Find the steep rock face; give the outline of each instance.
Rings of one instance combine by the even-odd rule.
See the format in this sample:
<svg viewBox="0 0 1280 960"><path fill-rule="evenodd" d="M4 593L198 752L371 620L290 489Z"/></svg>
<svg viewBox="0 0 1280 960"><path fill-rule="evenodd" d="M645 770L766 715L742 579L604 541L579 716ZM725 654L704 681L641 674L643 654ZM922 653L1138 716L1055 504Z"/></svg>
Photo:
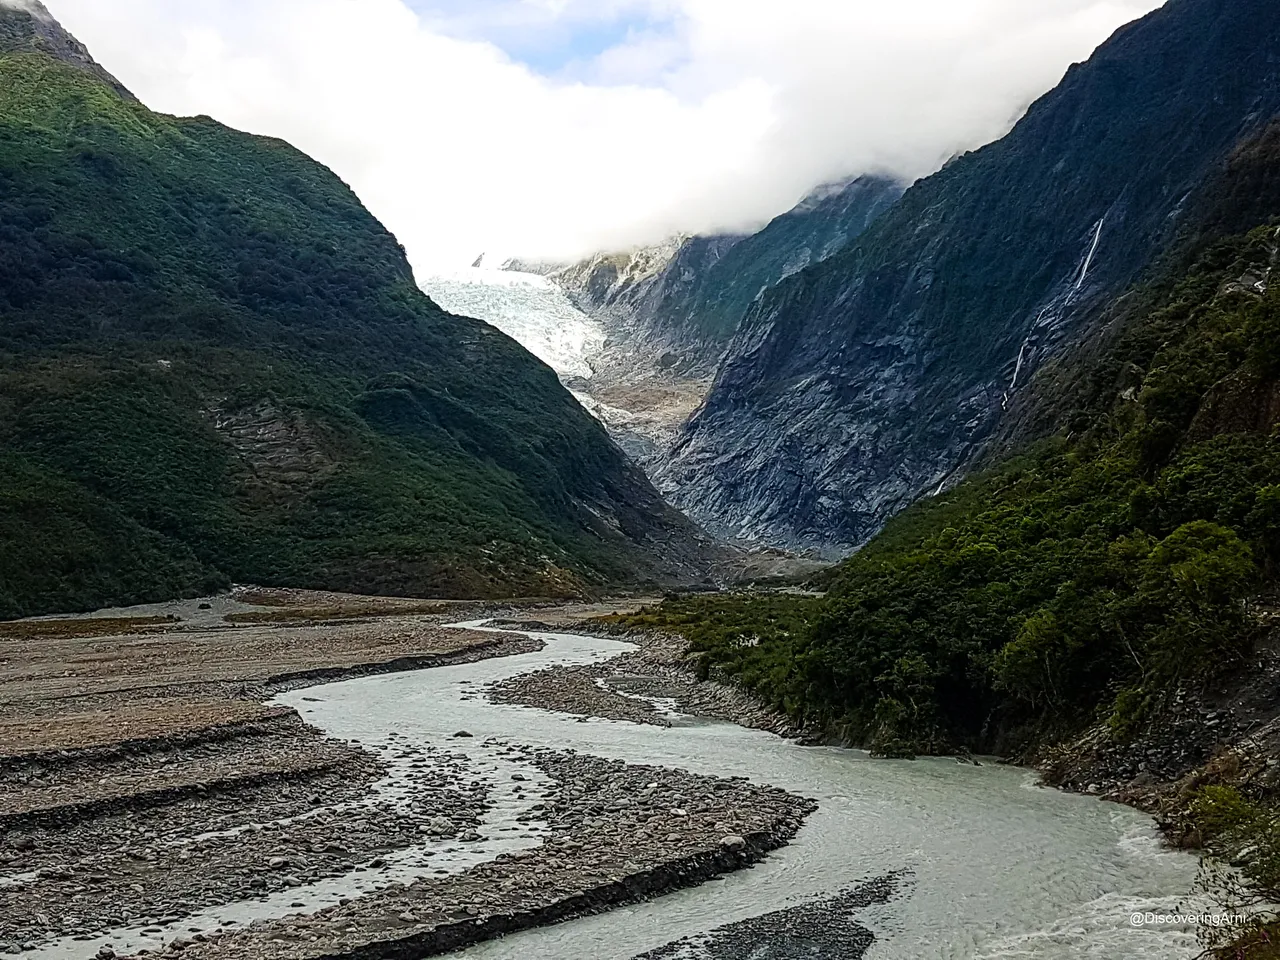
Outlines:
<svg viewBox="0 0 1280 960"><path fill-rule="evenodd" d="M0 53L39 52L89 73L108 84L124 98L133 99L132 94L117 80L94 60L86 47L65 30L53 17L40 0L0 0Z"/></svg>
<svg viewBox="0 0 1280 960"><path fill-rule="evenodd" d="M676 236L661 244L620 253L600 254L571 265L508 260L504 270L541 274L559 285L578 308L601 325L607 339L589 360L591 375L568 381L585 405L608 426L612 435L635 460L649 468L674 444L681 427L706 397L718 362L744 314L761 293L807 265L824 260L845 247L901 196L903 186L884 177L861 177L823 185L755 235Z"/></svg>
<svg viewBox="0 0 1280 960"><path fill-rule="evenodd" d="M1072 420L1111 396L1134 387L1134 372L1107 358L1113 343L1141 319L1146 299L1140 296L1122 296L1088 320L1075 345L1051 358L1013 398L976 465L987 466L1019 451L1029 441L1057 431L1066 419ZM1152 273L1176 276L1188 269L1200 250L1219 238L1249 231L1280 209L1280 122L1273 121L1256 135L1242 142L1214 172L1183 209L1184 226L1173 248L1159 260ZM1245 274L1229 286L1255 293L1268 287L1270 275Z"/></svg>
<svg viewBox="0 0 1280 960"><path fill-rule="evenodd" d="M903 193L903 186L887 178L867 176L820 185L793 208L753 235L677 236L660 245L620 253L600 254L582 262L546 271L584 311L603 320L616 341L644 345L643 352L665 358L663 367L710 372L751 304L764 291L807 266L827 259L863 233Z"/></svg>
<svg viewBox="0 0 1280 960"><path fill-rule="evenodd" d="M1199 193L1211 183L1237 145L1260 132L1280 107L1280 7L1269 0L1172 0L1164 8L1124 28L1038 102L1007 138L959 159L914 186L848 250L789 279L755 302L732 343L709 397L657 472L660 488L718 533L839 554L866 541L889 517L916 498L945 487L976 457L1040 366L1092 329L1103 308L1187 228Z"/></svg>
<svg viewBox="0 0 1280 960"><path fill-rule="evenodd" d="M585 261L558 269L549 275L568 292L580 309L605 323L616 347L660 358L669 353L661 367L706 368L713 365L725 338L708 332L692 320L699 287L728 252L744 238L738 236L676 237L658 245L620 253L599 254Z"/></svg>
<svg viewBox="0 0 1280 960"><path fill-rule="evenodd" d="M685 322L694 322L703 334L723 342L732 337L753 302L770 288L807 267L827 260L859 237L902 196L906 185L887 177L863 176L821 185L804 198L796 207L771 221L764 229L730 248L713 269L701 277L685 308Z"/></svg>

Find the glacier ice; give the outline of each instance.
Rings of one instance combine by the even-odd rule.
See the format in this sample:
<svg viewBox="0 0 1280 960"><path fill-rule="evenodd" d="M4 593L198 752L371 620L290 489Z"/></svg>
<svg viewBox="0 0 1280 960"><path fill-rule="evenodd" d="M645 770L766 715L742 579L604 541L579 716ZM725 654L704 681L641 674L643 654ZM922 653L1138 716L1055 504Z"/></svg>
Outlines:
<svg viewBox="0 0 1280 960"><path fill-rule="evenodd" d="M563 380L592 378L594 372L592 363L604 350L606 334L600 323L578 310L558 283L539 275L481 267L475 267L425 277L420 286L442 309L484 321L511 337L557 372Z"/></svg>

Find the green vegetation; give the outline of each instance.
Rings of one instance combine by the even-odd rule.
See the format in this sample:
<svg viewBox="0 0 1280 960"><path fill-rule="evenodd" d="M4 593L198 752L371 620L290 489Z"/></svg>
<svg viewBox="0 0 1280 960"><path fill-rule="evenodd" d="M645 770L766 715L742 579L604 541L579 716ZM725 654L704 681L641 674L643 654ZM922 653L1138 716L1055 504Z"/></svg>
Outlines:
<svg viewBox="0 0 1280 960"><path fill-rule="evenodd" d="M1280 811L1271 803L1249 795L1235 785L1227 782L1201 785L1193 790L1178 820L1187 844L1201 848L1211 855L1201 874L1199 886L1228 914L1246 917L1245 923L1201 929L1200 936L1212 956L1228 960L1270 960L1280 955L1280 916L1275 905L1280 903Z"/></svg>
<svg viewBox="0 0 1280 960"><path fill-rule="evenodd" d="M418 291L401 247L333 174L282 142L240 134L206 118L178 119L154 114L89 71L40 53L0 51L0 541L0 618L199 593L234 581L433 596L561 595L664 570L644 544L655 539L680 544L689 532L544 366L491 327L444 313Z"/></svg>
<svg viewBox="0 0 1280 960"><path fill-rule="evenodd" d="M712 667L729 664L736 679L755 690L765 689L780 677L771 677L798 648L794 645L804 638L808 626L820 603L816 598L784 594L706 595L668 597L661 606L631 614L604 619L636 629L664 629L682 633L702 655L699 660L701 675L705 678Z"/></svg>
<svg viewBox="0 0 1280 960"><path fill-rule="evenodd" d="M709 668L723 670L806 726L895 755L950 748L1009 749L1052 741L1105 717L1118 737L1128 736L1156 702L1183 679L1203 677L1240 660L1249 650L1256 622L1248 603L1276 578L1280 554L1280 435L1275 427L1280 361L1280 289L1262 295L1233 280L1263 273L1274 259L1274 236L1269 228L1214 247L1178 285L1144 291L1148 306L1100 364L1093 403L1066 419L1075 428L1019 458L908 511L831 576L825 600L692 598L666 604L641 619L686 631Z"/></svg>

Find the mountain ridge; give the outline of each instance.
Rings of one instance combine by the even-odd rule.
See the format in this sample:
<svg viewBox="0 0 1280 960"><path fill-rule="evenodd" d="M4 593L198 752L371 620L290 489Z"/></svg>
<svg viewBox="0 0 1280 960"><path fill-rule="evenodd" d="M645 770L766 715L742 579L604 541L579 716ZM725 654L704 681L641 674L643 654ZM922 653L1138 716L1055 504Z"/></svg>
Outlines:
<svg viewBox="0 0 1280 960"><path fill-rule="evenodd" d="M697 519L721 535L841 555L863 543L891 516L920 496L945 488L979 457L1005 413L1044 362L1094 328L1094 316L1174 242L1185 206L1250 131L1260 130L1280 106L1280 81L1268 51L1280 43L1278 8L1261 0L1171 0L1165 7L1122 29L1036 103L1004 139L954 160L938 173L917 183L844 252L783 282L755 303L732 342L707 401L656 472L660 487Z"/></svg>
<svg viewBox="0 0 1280 960"><path fill-rule="evenodd" d="M752 234L674 235L660 244L598 254L569 265L529 264L563 286L581 310L601 320L621 339L658 344L675 352L684 366L697 371L710 371L750 305L760 294L806 266L831 257L867 229L881 213L895 202L905 187L889 177L864 175L829 182L814 188L795 205Z"/></svg>
<svg viewBox="0 0 1280 960"><path fill-rule="evenodd" d="M567 595L622 583L701 581L722 552L669 506L544 365L492 326L442 311L418 290L402 247L334 174L282 141L239 133L206 118L173 118L153 113L89 69L26 47L0 55L0 528L9 548L0 559L0 617L137 602L202 592L230 581L434 596Z"/></svg>
<svg viewBox="0 0 1280 960"><path fill-rule="evenodd" d="M753 235L674 235L660 244L592 256L572 264L509 260L502 269L544 276L564 290L577 309L599 324L605 335L602 346L586 359L591 375L568 381L580 398L608 427L621 446L647 469L660 460L678 436L679 429L706 397L714 371L742 316L757 296L804 266L831 256L859 235L902 194L903 186L886 177L860 176L822 184Z"/></svg>
<svg viewBox="0 0 1280 960"><path fill-rule="evenodd" d="M133 94L94 59L87 48L60 25L41 0L0 0L0 53L33 52L44 53L64 63L87 72L105 82L125 99L136 100Z"/></svg>

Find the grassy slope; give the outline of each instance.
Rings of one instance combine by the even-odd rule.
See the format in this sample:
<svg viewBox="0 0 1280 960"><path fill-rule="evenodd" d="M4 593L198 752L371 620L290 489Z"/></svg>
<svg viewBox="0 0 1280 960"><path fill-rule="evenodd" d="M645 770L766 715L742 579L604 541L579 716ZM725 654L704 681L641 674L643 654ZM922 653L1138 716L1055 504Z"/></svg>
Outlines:
<svg viewBox="0 0 1280 960"><path fill-rule="evenodd" d="M565 593L657 566L640 545L655 534L678 540L690 535L544 366L483 323L444 314L417 290L401 248L335 176L284 143L237 133L206 119L157 116L85 73L38 54L0 55L0 444L0 616L157 598L235 580L431 594Z"/></svg>

